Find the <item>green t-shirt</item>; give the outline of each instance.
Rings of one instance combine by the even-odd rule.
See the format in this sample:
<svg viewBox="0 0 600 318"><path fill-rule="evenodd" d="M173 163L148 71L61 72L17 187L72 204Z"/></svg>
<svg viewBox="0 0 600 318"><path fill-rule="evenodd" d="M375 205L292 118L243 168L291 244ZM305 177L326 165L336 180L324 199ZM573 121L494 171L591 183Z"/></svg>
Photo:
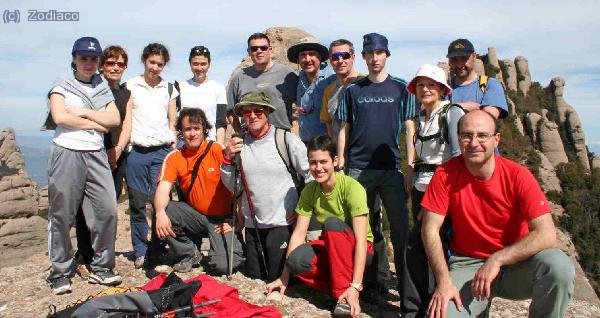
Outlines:
<svg viewBox="0 0 600 318"><path fill-rule="evenodd" d="M324 194L316 181L312 181L306 185L300 196L298 203L296 207L296 212L301 216L311 217L314 212L317 220L321 225L328 217L335 217L343 221L352 228L352 218L357 216L368 215L369 211L367 204L366 192L360 183L354 179L336 171L336 183L332 192ZM369 224L367 222L367 241L373 242L373 235Z"/></svg>

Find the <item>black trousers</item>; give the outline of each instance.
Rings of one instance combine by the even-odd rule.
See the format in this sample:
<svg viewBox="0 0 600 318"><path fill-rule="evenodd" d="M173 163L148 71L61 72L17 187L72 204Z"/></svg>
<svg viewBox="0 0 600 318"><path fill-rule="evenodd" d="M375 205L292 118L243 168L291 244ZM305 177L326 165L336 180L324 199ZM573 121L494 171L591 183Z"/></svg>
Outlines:
<svg viewBox="0 0 600 318"><path fill-rule="evenodd" d="M287 246L293 229L292 225L288 226L283 226L264 229L245 228L246 252L246 270L249 278L260 279L270 282L278 278L282 271L287 250ZM262 254L260 249L262 245ZM264 254L264 264L263 261L263 256Z"/></svg>

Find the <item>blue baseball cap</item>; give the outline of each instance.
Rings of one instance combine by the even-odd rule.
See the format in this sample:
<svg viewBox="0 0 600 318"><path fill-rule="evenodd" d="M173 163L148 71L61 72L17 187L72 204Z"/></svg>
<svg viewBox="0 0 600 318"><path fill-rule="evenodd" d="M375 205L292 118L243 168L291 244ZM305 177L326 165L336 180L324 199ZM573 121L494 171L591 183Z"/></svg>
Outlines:
<svg viewBox="0 0 600 318"><path fill-rule="evenodd" d="M99 42L96 38L92 37L83 37L78 39L77 39L73 45L72 52L70 53L83 56L102 56L102 49Z"/></svg>
<svg viewBox="0 0 600 318"><path fill-rule="evenodd" d="M376 50L384 50L387 56L391 56L388 46L388 39L384 36L380 34L376 33L370 33L363 36L363 48L362 53L370 53Z"/></svg>

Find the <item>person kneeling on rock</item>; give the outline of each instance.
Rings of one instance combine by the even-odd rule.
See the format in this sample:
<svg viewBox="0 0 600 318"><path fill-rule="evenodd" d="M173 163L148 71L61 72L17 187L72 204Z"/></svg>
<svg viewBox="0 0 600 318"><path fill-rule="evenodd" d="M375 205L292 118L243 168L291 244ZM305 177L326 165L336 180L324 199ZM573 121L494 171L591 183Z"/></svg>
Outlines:
<svg viewBox="0 0 600 318"><path fill-rule="evenodd" d="M179 260L172 268L177 272L187 272L200 264L201 256L196 244L203 234L208 234L210 244L209 259L205 271L219 275L227 273L228 266L227 251L231 248L229 236L225 240L225 234L232 230L229 220L232 195L223 184L220 177L220 166L223 161L223 151L222 146L206 139L212 127L203 110L196 108L184 108L177 119L176 128L183 137L184 145L182 149L173 150L165 157L159 178L155 199L157 237L166 240L170 248ZM234 248L233 268L239 267L244 261L241 243L234 234L233 250ZM169 201L170 189L177 181L184 195L179 201Z"/></svg>
<svg viewBox="0 0 600 318"><path fill-rule="evenodd" d="M303 190L296 208L298 216L295 228L290 240L287 252L287 261L281 276L267 286L267 292L271 293L277 290L284 294L291 274L306 284L318 290L331 294L338 301L333 316L359 316L361 311L359 303L359 294L363 288L362 284L365 267L373 259L373 235L369 224L366 192L358 181L335 170L337 163L336 147L330 137L323 135L312 139L308 144L308 156L310 171L314 179ZM303 243L312 214L323 226L322 236L317 240Z"/></svg>

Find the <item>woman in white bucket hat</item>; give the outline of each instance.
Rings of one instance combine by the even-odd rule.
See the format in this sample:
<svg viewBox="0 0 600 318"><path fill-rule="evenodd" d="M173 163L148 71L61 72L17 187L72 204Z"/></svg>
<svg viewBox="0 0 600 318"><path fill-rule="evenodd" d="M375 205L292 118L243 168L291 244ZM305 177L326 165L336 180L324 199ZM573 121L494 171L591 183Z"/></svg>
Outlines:
<svg viewBox="0 0 600 318"><path fill-rule="evenodd" d="M460 154L457 135L457 127L458 121L465 113L460 106L451 104L446 98L453 91L447 83L447 77L445 71L439 67L429 64L425 64L420 67L408 86L408 91L416 96L421 104L421 111L415 119L416 128L413 136L414 154L406 157L416 159L409 163L405 179L406 189L411 195L413 221L414 225L409 237L404 275L405 277L401 293L402 297L401 310L404 317L423 316L435 287L435 280L429 267L420 236L421 226L420 204L427 186L437 166L455 156Z"/></svg>

